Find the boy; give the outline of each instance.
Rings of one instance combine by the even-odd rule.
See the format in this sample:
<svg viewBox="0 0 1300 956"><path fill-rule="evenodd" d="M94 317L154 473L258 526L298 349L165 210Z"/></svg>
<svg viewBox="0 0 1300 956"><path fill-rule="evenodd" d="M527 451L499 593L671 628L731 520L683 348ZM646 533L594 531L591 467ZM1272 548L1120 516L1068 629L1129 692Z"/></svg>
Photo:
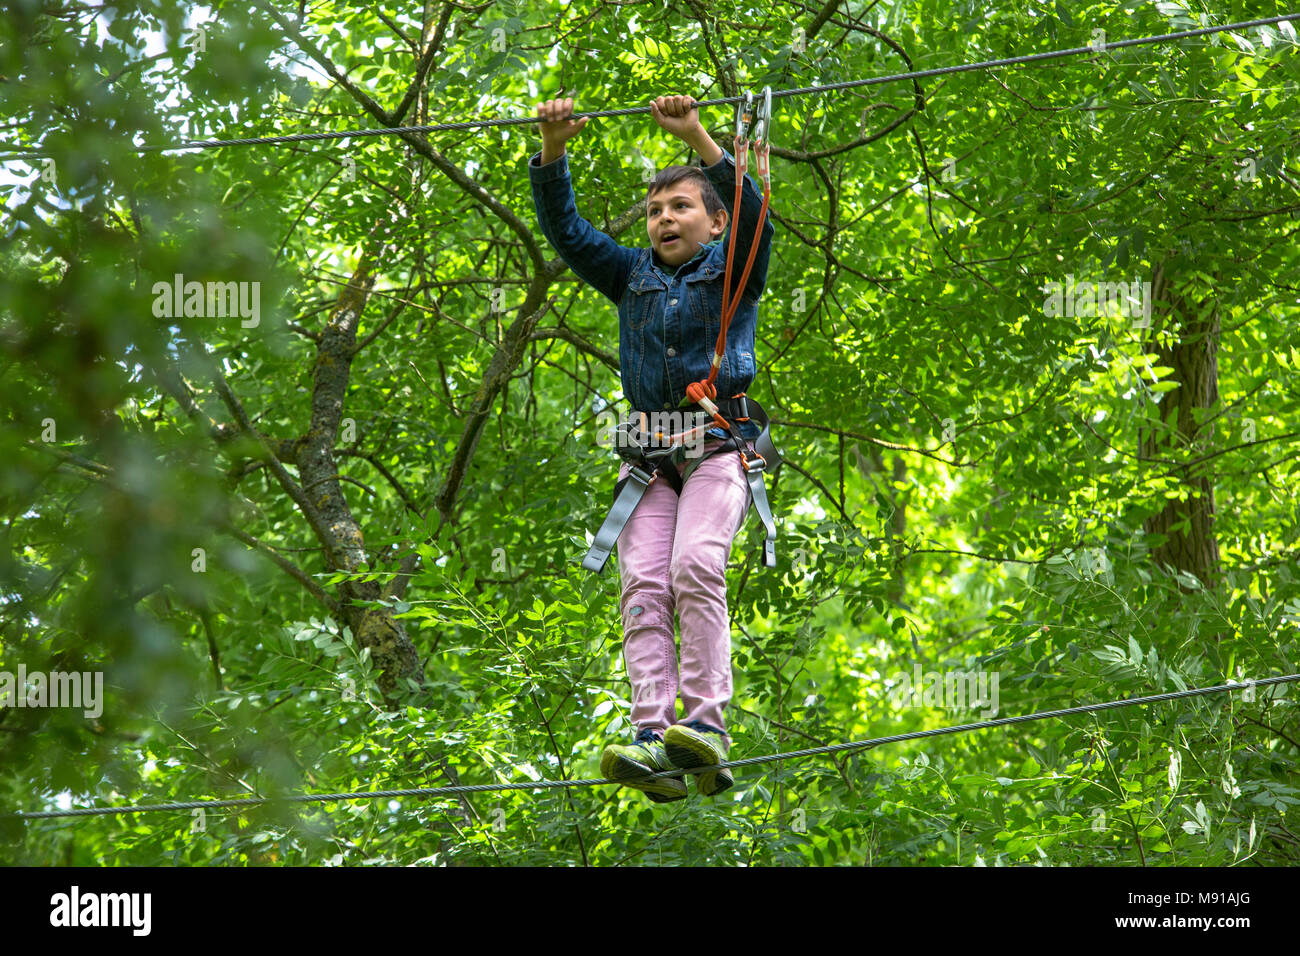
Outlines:
<svg viewBox="0 0 1300 956"><path fill-rule="evenodd" d="M665 481L652 481L618 538L624 657L633 692L632 720L638 732L632 746L608 746L601 759L601 774L643 791L655 803L683 799L688 791L682 776L636 779L645 773L712 765L724 761L730 744L722 714L732 692L725 572L733 538L753 500L739 454L709 454L726 434L715 427L679 496ZM699 153L703 167L673 165L659 172L649 185L646 202L649 249L623 247L577 214L564 144L586 126L590 117L572 121L573 99L554 99L538 105L543 147L528 163L540 229L574 273L619 306L620 370L624 394L636 412L673 410L683 403L687 384L707 378L721 324L727 245L723 240L732 211L736 173L733 156L714 142L701 125L692 97L669 95L650 103L655 122ZM715 382L719 400L742 393L755 378L754 345L758 298L764 288L774 230L769 217L756 241L754 233L763 201L754 180L745 176L734 255L732 285L737 286L753 241L760 242L748 280L728 328L725 354ZM718 794L733 785L732 774L726 769L700 774L696 786L702 795ZM679 679L673 627L674 610L681 622L681 670ZM737 425L738 436L752 441L760 431L752 421ZM686 718L675 718L679 682ZM620 481L630 472L626 461L620 470Z"/></svg>

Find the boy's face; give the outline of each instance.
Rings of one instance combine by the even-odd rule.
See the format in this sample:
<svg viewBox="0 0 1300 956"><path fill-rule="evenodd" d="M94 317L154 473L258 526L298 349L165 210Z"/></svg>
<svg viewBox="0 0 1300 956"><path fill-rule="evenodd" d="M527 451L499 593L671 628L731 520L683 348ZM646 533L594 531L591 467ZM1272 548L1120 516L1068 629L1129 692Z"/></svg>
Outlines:
<svg viewBox="0 0 1300 956"><path fill-rule="evenodd" d="M678 266L690 260L700 248L700 243L706 243L720 236L725 229L727 214L725 210L720 210L711 217L707 214L697 183L686 179L650 194L647 207L647 230L654 250L665 263L672 266Z"/></svg>

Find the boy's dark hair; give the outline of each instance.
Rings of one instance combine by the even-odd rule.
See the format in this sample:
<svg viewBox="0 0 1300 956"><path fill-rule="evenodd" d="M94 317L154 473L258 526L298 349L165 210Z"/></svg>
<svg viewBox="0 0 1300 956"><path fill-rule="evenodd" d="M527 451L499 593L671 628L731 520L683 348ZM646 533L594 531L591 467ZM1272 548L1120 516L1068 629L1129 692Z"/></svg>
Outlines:
<svg viewBox="0 0 1300 956"><path fill-rule="evenodd" d="M657 173L650 183L647 192L647 205L652 194L683 181L688 180L696 183L707 214L711 217L719 211L727 209L712 182L698 166L674 165L665 168Z"/></svg>

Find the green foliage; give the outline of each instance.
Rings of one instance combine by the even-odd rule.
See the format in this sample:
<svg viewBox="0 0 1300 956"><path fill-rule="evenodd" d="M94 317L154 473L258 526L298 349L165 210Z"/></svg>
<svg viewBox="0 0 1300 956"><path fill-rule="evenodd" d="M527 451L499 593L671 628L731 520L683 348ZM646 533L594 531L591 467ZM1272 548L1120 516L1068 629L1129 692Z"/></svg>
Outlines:
<svg viewBox="0 0 1300 956"><path fill-rule="evenodd" d="M835 16L812 38L802 6L711 5L703 23L686 4L505 4L421 24L412 5L327 5L279 23L262 4L214 4L198 51L192 6L139 0L97 11L13 3L0 17L1 154L49 153L4 161L0 301L0 671L103 671L103 715L66 708L0 709L0 810L597 777L601 748L630 734L616 561L597 579L577 566L615 477L600 410L618 402L616 317L608 302L564 273L546 289L552 303L492 394L462 490L444 515L437 501L486 379L539 282L523 232L547 260L524 165L539 146L531 126L429 134L433 155L396 136L166 153L134 145L368 127L405 100L422 37L442 45L401 123L527 115L562 88L580 110L644 104L658 93L780 89L1045 50L1270 15L1247 3L893 3ZM1000 716L1297 671L1296 366L1296 29L1287 25L1043 64L778 100L773 153L775 245L760 314L759 375L750 392L783 422L773 433L788 463L768 484L781 523L777 570L760 567L762 529L751 519L736 540L728 573L736 694L727 712L736 758L967 722L982 710L902 692L913 673L996 675ZM853 754L743 768L731 793L662 806L608 787L158 813L3 824L0 861L42 865L1230 865L1296 863L1296 690L1273 687L891 745ZM1157 263L1221 316L1214 429L1174 460L1139 459L1139 432L1169 433L1157 412L1180 396L1177 372L1144 350L1169 330L1141 328L1123 312L1045 315L1047 282L1149 280ZM218 388L223 378L258 433L274 443L309 435L314 389L334 368L318 337L375 234L389 242L361 317L334 453L365 561L339 567ZM643 196L641 154L662 166L688 157L642 115L597 119L570 145L579 211L603 228ZM1222 581L1161 568L1146 518L1189 493L1189 469L1212 478ZM260 284L261 318L156 316L153 285L174 277ZM375 649L350 622L361 604L401 624L423 669L385 698ZM732 117L717 110L702 118L722 146ZM379 584L380 598L345 602L346 586ZM619 241L645 244L639 221Z"/></svg>

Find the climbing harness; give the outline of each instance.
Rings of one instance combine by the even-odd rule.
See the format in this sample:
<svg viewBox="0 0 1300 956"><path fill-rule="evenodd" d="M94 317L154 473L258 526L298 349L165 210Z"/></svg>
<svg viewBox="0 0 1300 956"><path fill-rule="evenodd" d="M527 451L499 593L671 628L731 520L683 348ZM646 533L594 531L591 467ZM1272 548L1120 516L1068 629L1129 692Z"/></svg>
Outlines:
<svg viewBox="0 0 1300 956"><path fill-rule="evenodd" d="M619 455L629 464L629 473L615 486L613 503L582 562L582 568L598 573L602 572L621 532L651 483L661 477L679 496L686 481L705 459L732 450L739 452L755 508L766 529L763 565L774 568L776 528L767 497L763 479L766 470L779 464L780 456L770 438L767 414L758 403L740 393L713 403L715 420L678 434L666 436L661 432L650 432L646 423L647 413L633 412L635 417L617 425L618 438L616 443ZM732 433L718 446L693 458L687 454L692 442L700 441L704 430L713 426L718 418L739 422L754 422L762 431L752 442L752 455L746 455L747 441ZM685 459L690 462L684 475L678 473L677 464ZM703 410L692 406L680 411L689 414Z"/></svg>
<svg viewBox="0 0 1300 956"><path fill-rule="evenodd" d="M724 357L728 327L737 310L757 252L770 201L771 189L769 159L770 147L771 87L765 87L756 109L753 94L747 91L737 107L734 143L736 185L732 209L737 215L730 231L723 288L721 327L707 378L687 385L686 393L692 404L678 412L706 414L712 422L667 437L660 431L649 431L646 412L638 412L618 426L618 453L629 464L629 474L616 484L613 503L581 564L585 569L601 574L621 532L650 485L661 476L679 497L685 482L704 460L721 453L735 451L740 455L753 503L765 527L763 565L774 568L776 530L763 480L765 472L778 466L781 458L770 437L768 416L761 406L742 392L725 399L718 399L715 382ZM731 298L733 267L738 218L747 168L751 130L757 169L763 181L764 195L748 257ZM712 424L726 434L720 445L695 457L684 475L678 475L677 464L686 458L688 443L702 439L701 433ZM735 425L752 421L762 429L752 443L742 438Z"/></svg>

